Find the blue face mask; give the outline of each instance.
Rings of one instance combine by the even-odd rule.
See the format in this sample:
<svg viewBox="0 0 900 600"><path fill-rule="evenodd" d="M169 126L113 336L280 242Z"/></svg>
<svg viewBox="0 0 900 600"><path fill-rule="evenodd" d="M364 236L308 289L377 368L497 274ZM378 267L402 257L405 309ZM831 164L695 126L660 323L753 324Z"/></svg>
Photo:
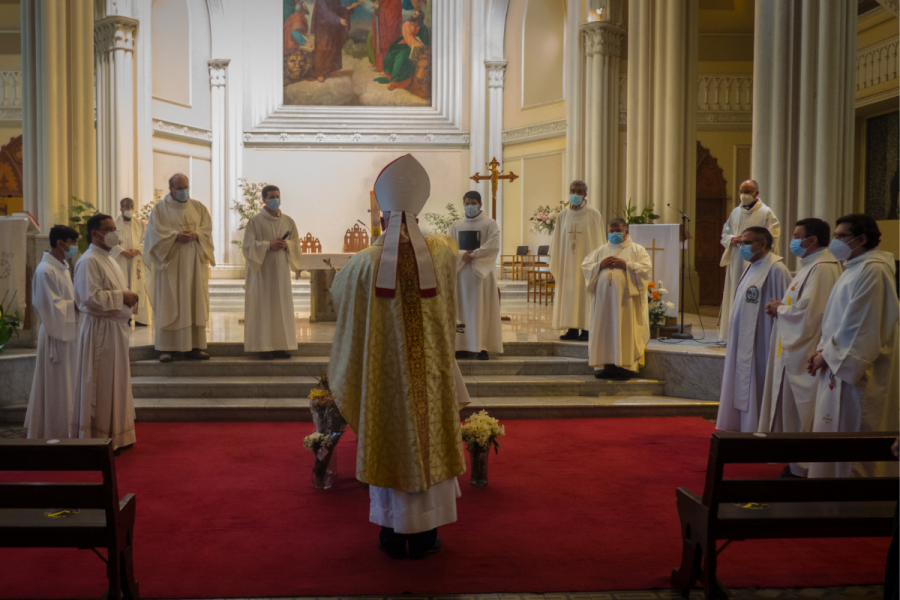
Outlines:
<svg viewBox="0 0 900 600"><path fill-rule="evenodd" d="M573 206L580 206L583 201L584 197L579 195L574 194L570 194L570 201Z"/></svg>
<svg viewBox="0 0 900 600"><path fill-rule="evenodd" d="M78 252L78 247L75 245L71 245L65 252L65 258L70 260L76 256Z"/></svg>
<svg viewBox="0 0 900 600"><path fill-rule="evenodd" d="M266 200L267 207L271 210L276 211L280 208L281 201L280 203L280 198L270 198Z"/></svg>
<svg viewBox="0 0 900 600"><path fill-rule="evenodd" d="M189 199L189 188L180 190L176 190L174 198L176 200L183 203Z"/></svg>
<svg viewBox="0 0 900 600"><path fill-rule="evenodd" d="M464 209L466 216L470 218L473 218L477 216L480 210L480 206L476 205L466 205Z"/></svg>
<svg viewBox="0 0 900 600"><path fill-rule="evenodd" d="M741 245L740 250L740 254L742 259L748 262L754 257L756 253L754 253L752 249L752 245Z"/></svg>
<svg viewBox="0 0 900 600"><path fill-rule="evenodd" d="M624 239L624 234L620 232L613 232L608 234L608 240L610 244L617 245L623 243Z"/></svg>
<svg viewBox="0 0 900 600"><path fill-rule="evenodd" d="M806 240L796 239L791 239L789 246L790 250L796 257L803 258L809 248L804 248L800 245Z"/></svg>

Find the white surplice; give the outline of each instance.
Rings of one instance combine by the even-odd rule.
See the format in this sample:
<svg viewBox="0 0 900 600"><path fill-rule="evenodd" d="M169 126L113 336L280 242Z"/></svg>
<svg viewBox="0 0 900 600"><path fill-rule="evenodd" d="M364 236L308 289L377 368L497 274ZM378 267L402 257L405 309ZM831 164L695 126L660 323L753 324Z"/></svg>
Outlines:
<svg viewBox="0 0 900 600"><path fill-rule="evenodd" d="M604 243L606 231L602 216L598 210L587 205L583 209L575 210L569 207L561 211L551 237L549 269L555 279L555 294L553 305L552 329L582 329L589 330L591 316L588 307L588 299L582 270L582 263L587 255Z"/></svg>
<svg viewBox="0 0 900 600"><path fill-rule="evenodd" d="M890 253L874 249L844 263L844 271L833 288L826 307L822 324L822 335L816 350L821 350L828 367L818 372L817 396L813 421L813 432L848 432L897 431L900 415L900 383L898 379L898 324L900 313L895 287L894 256ZM898 462L864 463L810 463L808 477L898 476Z"/></svg>
<svg viewBox="0 0 900 600"><path fill-rule="evenodd" d="M128 290L125 274L108 252L92 244L76 264L74 283L75 299L82 314L78 342L77 394L78 398L79 438L111 438L114 449L135 443L135 412L131 385L128 320L131 316L131 309L124 305L123 292Z"/></svg>
<svg viewBox="0 0 900 600"><path fill-rule="evenodd" d="M610 364L636 372L644 362L644 352L650 337L648 306L648 286L651 277L652 263L647 250L629 237L620 244L605 244L586 257L582 264L583 275L590 298L591 322L589 349L589 365L598 367ZM626 269L600 269L600 263L610 255L626 261Z"/></svg>
<svg viewBox="0 0 900 600"><path fill-rule="evenodd" d="M138 305L133 308L133 317L135 321L146 325L150 323L151 313L149 295L145 285L147 281L147 267L144 263L141 254L130 260L121 254L123 250L138 249L143 255L143 250L146 226L138 217L127 220L120 214L115 220L119 239L119 245L111 249L110 253L119 265L125 275L130 290L138 295Z"/></svg>
<svg viewBox="0 0 900 600"><path fill-rule="evenodd" d="M726 276L718 328L720 339L727 339L729 333L730 319L735 293L742 275L747 267L747 263L740 256L739 248L731 247L730 242L733 237L739 237L746 228L753 226L763 227L769 230L773 237L773 250L780 235L780 225L774 212L759 199L749 210L739 206L733 209L723 228L721 239L721 243L725 249L720 261L720 266L726 266Z"/></svg>
<svg viewBox="0 0 900 600"><path fill-rule="evenodd" d="M475 260L467 265L462 259L465 251L460 250L457 265L456 319L465 324L465 332L457 335L456 351L478 352L484 349L490 353L503 353L499 295L494 271L500 248L500 232L496 221L490 218L482 211L479 215L473 218L466 217L457 221L451 226L449 236L458 242L460 231L479 231L481 246L472 252Z"/></svg>
<svg viewBox="0 0 900 600"><path fill-rule="evenodd" d="M208 266L215 266L211 216L202 202L191 199L182 204L169 195L155 205L148 222L145 238L143 261L150 267L155 341L156 349L164 352L189 351L195 348L203 349L207 347L206 328L209 312ZM200 235L197 241L182 244L176 241L177 233L195 231Z"/></svg>
<svg viewBox="0 0 900 600"><path fill-rule="evenodd" d="M245 296L245 352L293 351L297 349L297 342L292 289L291 272L298 270L301 250L299 233L293 219L279 211L276 217L263 210L248 221L243 236L242 250L246 263ZM286 232L290 234L286 241L287 249L270 252L270 242L275 239L282 239Z"/></svg>
<svg viewBox="0 0 900 600"><path fill-rule="evenodd" d="M764 388L772 328L774 319L765 314L764 308L769 299L783 297L792 277L781 257L771 252L746 268L736 291L731 319L731 334L728 339L716 428L723 431L746 432L758 432L760 409Z"/></svg>
<svg viewBox="0 0 900 600"><path fill-rule="evenodd" d="M68 265L47 252L35 270L32 283L32 305L41 318L34 375L24 426L28 431L28 438L54 438L58 439L78 437L75 388L76 382L78 325L72 280Z"/></svg>

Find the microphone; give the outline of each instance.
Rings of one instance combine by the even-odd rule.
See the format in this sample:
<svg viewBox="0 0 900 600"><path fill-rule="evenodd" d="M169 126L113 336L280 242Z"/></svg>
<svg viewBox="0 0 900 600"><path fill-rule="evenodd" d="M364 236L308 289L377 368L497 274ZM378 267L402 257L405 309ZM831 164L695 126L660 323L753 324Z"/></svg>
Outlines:
<svg viewBox="0 0 900 600"><path fill-rule="evenodd" d="M674 207L673 208L669 202L666 206L682 215L682 217L688 221L690 221L690 220L686 213Z"/></svg>

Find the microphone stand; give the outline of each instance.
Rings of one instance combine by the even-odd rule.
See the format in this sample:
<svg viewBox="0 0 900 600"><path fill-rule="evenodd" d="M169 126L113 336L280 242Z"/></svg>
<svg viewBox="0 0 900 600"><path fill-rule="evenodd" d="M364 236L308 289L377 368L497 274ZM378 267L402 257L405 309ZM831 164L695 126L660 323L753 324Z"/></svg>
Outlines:
<svg viewBox="0 0 900 600"><path fill-rule="evenodd" d="M685 287L685 253L688 236L687 224L690 220L686 213L667 204L667 207L681 214L682 224L682 232L683 236L681 254L681 298L680 302L681 316L681 332L670 335L674 339L694 339L693 333L685 333L684 329Z"/></svg>

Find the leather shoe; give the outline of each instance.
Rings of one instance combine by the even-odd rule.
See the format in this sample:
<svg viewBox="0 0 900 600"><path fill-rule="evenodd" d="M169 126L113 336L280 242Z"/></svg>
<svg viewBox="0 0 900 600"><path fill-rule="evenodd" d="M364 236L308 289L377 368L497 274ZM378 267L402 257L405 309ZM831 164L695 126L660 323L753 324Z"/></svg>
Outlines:
<svg viewBox="0 0 900 600"><path fill-rule="evenodd" d="M469 359L469 355L471 354L467 351L456 351L455 354L456 360L464 360Z"/></svg>
<svg viewBox="0 0 900 600"><path fill-rule="evenodd" d="M477 358L479 360L486 361L490 359L486 350L482 350L478 353Z"/></svg>
<svg viewBox="0 0 900 600"><path fill-rule="evenodd" d="M290 359L291 357L290 353L286 351L274 351L272 354L275 359Z"/></svg>
<svg viewBox="0 0 900 600"><path fill-rule="evenodd" d="M259 355L261 360L272 360L274 357L272 352L260 352Z"/></svg>
<svg viewBox="0 0 900 600"><path fill-rule="evenodd" d="M577 340L579 336L579 329L569 329L566 333L560 336L560 340Z"/></svg>
<svg viewBox="0 0 900 600"><path fill-rule="evenodd" d="M603 370L595 372L595 378L599 379L610 380L615 380L616 374L608 369L604 368Z"/></svg>
<svg viewBox="0 0 900 600"><path fill-rule="evenodd" d="M210 355L202 350L198 349L193 349L192 351L186 354L187 358L194 360L210 360Z"/></svg>
<svg viewBox="0 0 900 600"><path fill-rule="evenodd" d="M415 553L410 552L409 558L415 560L419 560L423 559L428 556L436 553L440 551L442 547L442 538L438 537L432 547L420 553L419 552Z"/></svg>
<svg viewBox="0 0 900 600"><path fill-rule="evenodd" d="M633 378L637 374L629 370L623 368L617 367L614 379L618 381L627 381Z"/></svg>
<svg viewBox="0 0 900 600"><path fill-rule="evenodd" d="M162 363L170 363L173 361L173 357L171 353L167 352L162 352L159 357L159 361Z"/></svg>
<svg viewBox="0 0 900 600"><path fill-rule="evenodd" d="M392 559L398 560L407 558L406 557L405 551L389 550L379 539L378 546L379 550L388 555ZM404 543L404 550L405 548L405 541Z"/></svg>
<svg viewBox="0 0 900 600"><path fill-rule="evenodd" d="M577 339L579 340L577 341L585 341L585 342L589 341L589 334L588 330L581 330L581 332Z"/></svg>

